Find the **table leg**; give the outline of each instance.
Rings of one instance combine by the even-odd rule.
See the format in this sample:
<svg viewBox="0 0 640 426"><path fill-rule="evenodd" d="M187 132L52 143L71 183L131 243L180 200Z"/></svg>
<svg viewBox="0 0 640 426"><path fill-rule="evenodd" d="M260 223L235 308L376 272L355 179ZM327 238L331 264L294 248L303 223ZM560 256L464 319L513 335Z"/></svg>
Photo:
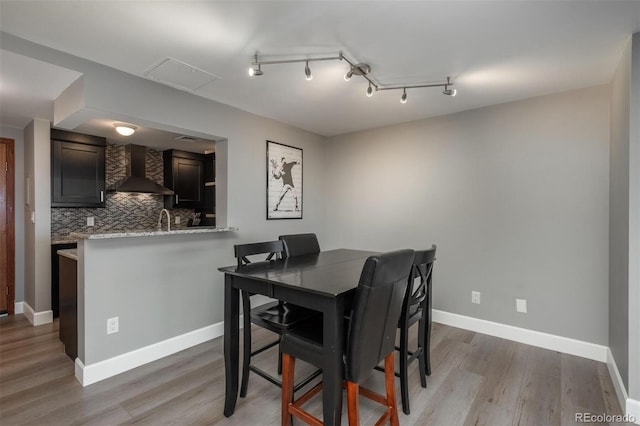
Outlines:
<svg viewBox="0 0 640 426"><path fill-rule="evenodd" d="M343 300L336 300L336 303L331 305L328 309L324 311L323 320L323 338L325 350L325 362L323 368L323 416L325 425L340 425L341 421L342 403L342 386L343 376L342 372L343 366L343 326L344 304Z"/></svg>
<svg viewBox="0 0 640 426"><path fill-rule="evenodd" d="M224 314L224 350L225 372L225 400L224 415L229 418L234 412L237 399L238 391L239 351L239 290L233 287L233 277L225 273Z"/></svg>

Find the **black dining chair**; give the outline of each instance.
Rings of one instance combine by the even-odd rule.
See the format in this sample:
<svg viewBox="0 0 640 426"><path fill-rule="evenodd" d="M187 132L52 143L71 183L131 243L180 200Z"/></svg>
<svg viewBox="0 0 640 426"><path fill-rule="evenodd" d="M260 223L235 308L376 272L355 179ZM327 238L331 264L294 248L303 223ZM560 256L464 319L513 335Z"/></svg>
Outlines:
<svg viewBox="0 0 640 426"><path fill-rule="evenodd" d="M421 387L426 388L426 376L431 374L430 353L432 286L432 274L436 251L436 244L429 249L415 252L414 259L408 281L399 322L400 336L399 346L395 349L399 351L399 370L395 375L400 378L402 406L405 414L410 414L410 407L408 387L408 368L411 362L418 359ZM418 340L416 350L410 351L408 347L409 328L418 322ZM382 370L381 366L375 369Z"/></svg>
<svg viewBox="0 0 640 426"><path fill-rule="evenodd" d="M284 249L283 253L285 257L292 257L305 255L318 253L320 252L320 248L316 234L312 233L307 233L303 234L291 234L278 236L284 245Z"/></svg>
<svg viewBox="0 0 640 426"><path fill-rule="evenodd" d="M312 318L321 315L316 311L281 301L270 302L251 308L250 298L254 294L242 289L243 323L243 339L244 343L242 377L240 396L245 397L247 392L249 375L250 370L277 386L281 386L281 380L268 373L251 363L252 357L280 343L280 337L284 331ZM235 245L234 250L238 268L247 267L251 262L248 256L259 255L267 255L265 261L281 258L283 249L282 240L257 243ZM278 339L252 351L251 324L257 325L274 333L278 334ZM296 390L305 385L320 374L318 370L296 385ZM282 360L279 351L278 362L278 374L282 373Z"/></svg>
<svg viewBox="0 0 640 426"><path fill-rule="evenodd" d="M349 323L347 328L342 370L343 377L346 382L349 424L354 425L359 424L359 394L385 406L385 412L376 424L389 420L392 425L399 424L395 395L394 359L396 330L401 311L408 277L414 257L414 250L401 250L370 257L365 262L354 296ZM292 415L310 424L322 424L321 420L303 410L300 406L322 389L322 382L315 386L295 401L293 399L294 372L296 359L301 359L319 367L322 363L324 350L322 342L322 323L310 322L286 331L283 335L281 345L283 356L282 417L282 425L290 425ZM359 384L376 365L384 359L385 368L385 379L386 397L362 387Z"/></svg>

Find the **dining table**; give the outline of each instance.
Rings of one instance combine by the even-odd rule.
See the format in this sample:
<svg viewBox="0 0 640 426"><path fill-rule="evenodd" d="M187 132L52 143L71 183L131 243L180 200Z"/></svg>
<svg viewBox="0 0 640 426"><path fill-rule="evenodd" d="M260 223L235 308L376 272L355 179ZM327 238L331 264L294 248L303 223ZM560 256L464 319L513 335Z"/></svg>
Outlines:
<svg viewBox="0 0 640 426"><path fill-rule="evenodd" d="M240 290L247 291L254 294L259 294L315 310L323 313L323 341L324 353L322 369L323 373L323 383L322 394L324 423L328 425L340 425L342 406L342 376L344 329L344 317L351 308L351 302L366 259L380 253L376 252L347 249L335 249L307 255L250 263L243 266L236 265L218 268L225 274L224 309L225 416L233 416L238 396L239 357Z"/></svg>

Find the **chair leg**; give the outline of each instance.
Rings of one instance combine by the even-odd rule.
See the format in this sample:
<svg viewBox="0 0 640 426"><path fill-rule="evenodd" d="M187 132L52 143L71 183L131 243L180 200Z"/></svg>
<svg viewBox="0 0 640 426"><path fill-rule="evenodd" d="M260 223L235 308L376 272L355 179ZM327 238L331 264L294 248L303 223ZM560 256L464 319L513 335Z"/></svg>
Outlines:
<svg viewBox="0 0 640 426"><path fill-rule="evenodd" d="M251 357L251 341L250 304L250 295L246 292L242 291L243 313L243 356L242 377L240 393L240 397L245 397L247 392L249 375L249 368Z"/></svg>
<svg viewBox="0 0 640 426"><path fill-rule="evenodd" d="M431 332L432 322L432 303L431 276L428 283L427 301L426 316L427 317L426 324L426 339L425 346L426 370L426 374L430 376L431 374L430 351Z"/></svg>
<svg viewBox="0 0 640 426"><path fill-rule="evenodd" d="M425 355L426 349L425 341L426 337L425 326L426 321L423 313L423 317L419 321L418 328L418 356L420 379L421 385L423 388L427 388L426 377Z"/></svg>
<svg viewBox="0 0 640 426"><path fill-rule="evenodd" d="M283 367L282 374L282 398L281 402L282 406L281 421L281 426L290 426L292 423L292 417L289 411L289 406L293 399L294 376L295 364L295 358L289 354L283 353L282 356L282 363Z"/></svg>
<svg viewBox="0 0 640 426"><path fill-rule="evenodd" d="M395 392L395 373L394 352L392 351L385 359L385 382L386 394L387 402L391 411L390 422L392 426L398 426L399 422Z"/></svg>
<svg viewBox="0 0 640 426"><path fill-rule="evenodd" d="M346 381L347 394L348 414L348 422L349 426L360 426L359 411L359 384L354 382ZM392 371L392 376L394 376L393 369Z"/></svg>
<svg viewBox="0 0 640 426"><path fill-rule="evenodd" d="M400 372L401 398L402 402L403 412L408 415L410 414L410 408L408 388L408 328L406 324L402 324L400 328L400 349L399 354L400 358L399 362Z"/></svg>
<svg viewBox="0 0 640 426"><path fill-rule="evenodd" d="M280 335L279 339L278 348L278 367L277 371L278 375L282 375L282 368L283 370L282 363L282 355L283 355L280 344L282 338Z"/></svg>

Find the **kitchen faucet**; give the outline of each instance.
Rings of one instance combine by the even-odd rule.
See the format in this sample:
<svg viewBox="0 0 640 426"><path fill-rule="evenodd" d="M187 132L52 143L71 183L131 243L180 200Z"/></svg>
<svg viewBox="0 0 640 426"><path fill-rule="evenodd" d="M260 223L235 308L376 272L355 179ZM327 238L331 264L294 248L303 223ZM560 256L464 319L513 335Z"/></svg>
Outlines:
<svg viewBox="0 0 640 426"><path fill-rule="evenodd" d="M170 228L171 220L169 211L166 209L162 209L159 215L158 224L158 230L161 231L162 229L162 217L163 213L166 213L167 217L167 231L168 231L172 230Z"/></svg>

